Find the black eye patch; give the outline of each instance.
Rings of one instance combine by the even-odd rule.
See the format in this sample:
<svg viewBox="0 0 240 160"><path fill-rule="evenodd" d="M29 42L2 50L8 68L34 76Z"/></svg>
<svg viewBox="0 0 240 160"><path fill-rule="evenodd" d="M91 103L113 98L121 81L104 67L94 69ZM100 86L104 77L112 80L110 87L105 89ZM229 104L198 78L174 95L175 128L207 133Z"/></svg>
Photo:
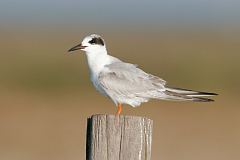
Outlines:
<svg viewBox="0 0 240 160"><path fill-rule="evenodd" d="M91 44L96 44L104 46L104 41L100 38L94 38L88 42Z"/></svg>

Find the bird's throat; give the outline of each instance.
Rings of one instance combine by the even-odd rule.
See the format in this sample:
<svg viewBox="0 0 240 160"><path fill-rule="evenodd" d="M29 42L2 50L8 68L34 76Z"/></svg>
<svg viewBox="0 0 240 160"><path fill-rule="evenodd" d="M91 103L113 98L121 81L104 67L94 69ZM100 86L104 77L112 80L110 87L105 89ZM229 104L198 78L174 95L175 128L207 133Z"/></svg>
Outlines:
<svg viewBox="0 0 240 160"><path fill-rule="evenodd" d="M94 53L88 53L86 54L87 56L88 65L90 70L91 74L98 75L100 71L104 68L104 66L110 63L109 57L106 51L105 53L103 52L96 52Z"/></svg>

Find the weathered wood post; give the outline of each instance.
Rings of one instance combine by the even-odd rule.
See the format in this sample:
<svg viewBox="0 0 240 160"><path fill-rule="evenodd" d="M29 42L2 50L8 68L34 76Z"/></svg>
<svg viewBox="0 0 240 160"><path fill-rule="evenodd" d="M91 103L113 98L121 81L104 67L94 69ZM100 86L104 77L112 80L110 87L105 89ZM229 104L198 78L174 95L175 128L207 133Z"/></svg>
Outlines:
<svg viewBox="0 0 240 160"><path fill-rule="evenodd" d="M152 132L152 125L153 121L147 118L142 117L130 116L101 115L92 115L88 120L87 128L86 159L89 160L150 160L151 156Z"/></svg>

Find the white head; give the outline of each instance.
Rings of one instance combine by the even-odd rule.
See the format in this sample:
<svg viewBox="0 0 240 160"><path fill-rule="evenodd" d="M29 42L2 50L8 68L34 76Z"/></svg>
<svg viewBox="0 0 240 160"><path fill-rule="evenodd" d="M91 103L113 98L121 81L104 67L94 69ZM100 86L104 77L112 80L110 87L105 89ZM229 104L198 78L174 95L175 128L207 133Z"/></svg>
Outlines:
<svg viewBox="0 0 240 160"><path fill-rule="evenodd" d="M107 54L106 49L105 43L104 41L100 36L96 34L92 34L92 35L85 37L81 43L79 45L75 46L68 50L69 52L77 50L79 50L79 49L86 52L87 54L101 52L106 52Z"/></svg>

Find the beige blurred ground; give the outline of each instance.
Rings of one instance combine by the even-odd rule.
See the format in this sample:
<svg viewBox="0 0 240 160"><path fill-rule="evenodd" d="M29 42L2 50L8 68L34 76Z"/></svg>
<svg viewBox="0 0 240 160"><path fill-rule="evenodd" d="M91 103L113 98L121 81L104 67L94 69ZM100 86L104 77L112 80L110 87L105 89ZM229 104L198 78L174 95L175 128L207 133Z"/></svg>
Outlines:
<svg viewBox="0 0 240 160"><path fill-rule="evenodd" d="M220 94L214 103L197 103L154 101L144 104L138 108L132 108L128 106L124 106L123 114L146 116L154 120L152 159L173 160L224 160L228 159L235 160L240 159L240 104L239 95L240 66L239 62L240 56L240 34L236 32L198 31L159 31L118 33L109 31L101 33L107 42L108 49L112 54L126 61L138 64L145 70L161 77L168 81L170 85L199 90L216 92ZM87 34L76 31L59 31L45 32L25 31L7 32L1 32L0 69L0 160L62 160L69 159L74 160L85 159L85 138L86 120L89 115L100 113L114 114L116 109L111 101L97 93L90 83L87 70L86 57L79 53L69 55L66 51L81 40Z"/></svg>

